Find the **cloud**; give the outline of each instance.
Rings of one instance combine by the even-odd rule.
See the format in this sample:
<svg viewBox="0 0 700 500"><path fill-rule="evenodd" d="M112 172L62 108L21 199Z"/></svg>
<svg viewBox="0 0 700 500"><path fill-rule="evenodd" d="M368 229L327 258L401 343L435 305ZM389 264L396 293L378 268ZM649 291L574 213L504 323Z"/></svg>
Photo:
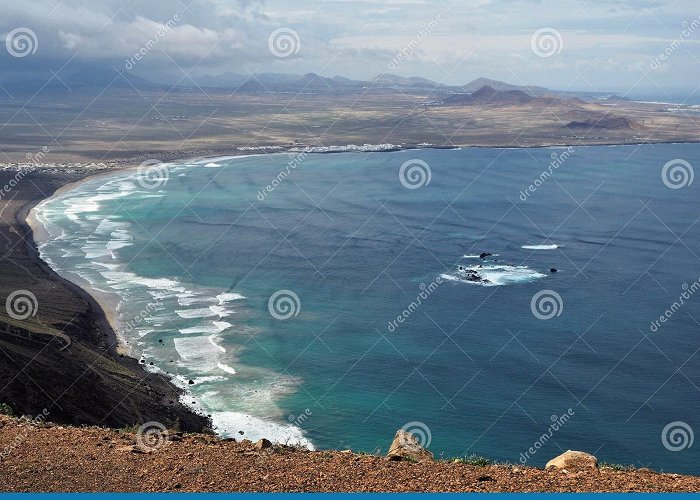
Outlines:
<svg viewBox="0 0 700 500"><path fill-rule="evenodd" d="M87 65L124 68L135 55L146 52L129 71L152 80L174 81L183 76L252 71L339 74L353 78L367 78L387 70L387 60L413 41L423 26L440 15L444 20L415 46L410 55L394 71L405 76L418 75L449 83L462 83L481 75L550 86L567 86L588 80L601 86L632 85L644 76L645 65L679 35L683 23L698 17L695 0L658 1L592 0L585 2L563 2L556 0L476 0L468 3L437 0L297 0L292 7L284 0L155 0L144 2L117 0L39 0L21 3L14 0L0 0L0 34L3 38L16 27L27 27L37 34L38 50L31 57L15 58L0 50L3 78L35 72L41 75L67 64L67 70ZM691 79L697 79L700 66L693 55L700 40L700 29L665 64L663 70L647 75L655 85L691 85ZM542 27L552 27L561 32L565 47L556 57L545 60L534 56L530 47L530 35ZM291 58L276 58L268 48L268 35L279 27L288 27L299 33L300 50Z"/></svg>

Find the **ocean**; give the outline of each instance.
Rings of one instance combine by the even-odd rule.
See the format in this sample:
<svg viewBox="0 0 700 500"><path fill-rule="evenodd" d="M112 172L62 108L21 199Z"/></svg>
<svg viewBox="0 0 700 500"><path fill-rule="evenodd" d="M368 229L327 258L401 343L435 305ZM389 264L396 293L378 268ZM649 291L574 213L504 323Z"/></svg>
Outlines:
<svg viewBox="0 0 700 500"><path fill-rule="evenodd" d="M386 452L397 429L411 429L437 457L481 456L540 467L567 448L588 451L604 461L696 474L699 454L692 431L700 429L700 281L700 200L692 166L700 165L700 144L661 145L519 149L476 148L340 154L282 154L192 160L166 166L156 165L90 180L41 204L35 211L48 236L39 243L41 255L60 274L100 294L113 310L119 338L151 370L169 373L187 393L182 400L212 418L220 434L237 438L266 438L310 447Z"/></svg>

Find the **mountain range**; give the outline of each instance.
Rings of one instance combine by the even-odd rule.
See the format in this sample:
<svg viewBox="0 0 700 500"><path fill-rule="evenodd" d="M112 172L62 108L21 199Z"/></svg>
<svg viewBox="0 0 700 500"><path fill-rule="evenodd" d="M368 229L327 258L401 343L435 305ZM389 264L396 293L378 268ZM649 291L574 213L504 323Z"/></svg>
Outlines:
<svg viewBox="0 0 700 500"><path fill-rule="evenodd" d="M256 73L245 75L231 72L218 75L207 75L183 79L177 82L155 82L115 68L104 68L99 70L85 68L66 75L49 75L44 79L29 80L21 79L7 80L0 74L0 86L8 91L20 93L46 87L58 89L106 88L115 89L158 90L210 88L244 92L297 93L322 93L327 94L372 91L418 92L433 94L438 100L454 94L454 101L470 100L463 95L472 94L484 88L486 92L507 92L502 97L523 101L525 97L511 92L517 92L533 98L558 95L562 97L592 99L611 96L611 93L582 92L571 91L561 92L538 86L517 85L483 77L478 78L463 85L447 85L419 77L407 77L384 73L367 80L357 80L339 76L324 77L314 73L301 74L267 73ZM484 95L476 97L483 99Z"/></svg>

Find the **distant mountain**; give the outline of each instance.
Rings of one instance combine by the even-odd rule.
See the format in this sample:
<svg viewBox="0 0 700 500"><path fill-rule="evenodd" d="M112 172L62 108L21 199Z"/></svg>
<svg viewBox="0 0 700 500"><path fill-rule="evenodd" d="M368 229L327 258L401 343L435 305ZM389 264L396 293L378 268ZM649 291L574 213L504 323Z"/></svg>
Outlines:
<svg viewBox="0 0 700 500"><path fill-rule="evenodd" d="M326 78L314 73L307 73L293 83L302 90L315 91L332 91L337 90L341 87L349 84L342 82L338 82L331 78Z"/></svg>
<svg viewBox="0 0 700 500"><path fill-rule="evenodd" d="M245 92L288 92L323 93L364 91L368 89L385 90L412 90L434 93L438 99L447 94L454 94L453 103L467 104L469 100L465 95L472 94L485 87L501 92L521 92L527 96L540 98L561 96L567 98L597 99L610 97L611 93L573 92L560 92L543 87L516 85L484 77L478 78L464 85L460 86L442 84L422 77L407 77L386 73L380 74L366 81L352 79L340 76L324 77L314 73L303 74L258 73L247 75L231 73L212 76L203 76L195 78L196 84L201 87L229 88L233 90ZM524 102L524 96L517 94L490 96L516 102ZM181 85L185 87L193 87L192 81L184 80Z"/></svg>
<svg viewBox="0 0 700 500"><path fill-rule="evenodd" d="M135 88L141 90L160 88L163 86L134 75L126 70L119 71L113 68L97 71L77 71L61 78L62 82L72 89L90 87L108 88L130 89ZM61 81L56 84L62 85Z"/></svg>
<svg viewBox="0 0 700 500"><path fill-rule="evenodd" d="M472 93L460 94L454 94L446 98L442 102L443 105L451 106L458 105L504 105L523 104L537 100L538 98L520 90L497 90L489 85L485 85Z"/></svg>
<svg viewBox="0 0 700 500"><path fill-rule="evenodd" d="M198 78L197 77L196 83L201 87L214 87L227 88L239 85L247 80L250 76L228 72L223 74L214 76L208 75ZM186 78L183 82L191 85L193 83Z"/></svg>
<svg viewBox="0 0 700 500"><path fill-rule="evenodd" d="M379 74L368 82L374 86L389 87L424 88L428 89L445 88L446 86L424 78L418 77L402 77L397 75L387 74Z"/></svg>
<svg viewBox="0 0 700 500"><path fill-rule="evenodd" d="M348 78L337 76L330 78L321 76L315 73L297 74L258 73L246 76L232 73L227 73L222 75L201 77L195 80L199 86L230 88L240 91L261 92L265 91L276 92L303 92L324 93L357 91L368 88L377 89L404 89L429 90L441 89L448 91L448 87L426 79L417 77L404 77L387 74L381 74L368 81L353 80ZM184 85L191 86L191 82L184 81Z"/></svg>
<svg viewBox="0 0 700 500"><path fill-rule="evenodd" d="M521 90L498 90L490 86L486 85L471 93L461 93L453 94L444 99L440 104L450 106L490 105L499 105L503 106L520 104L524 104L536 101L541 101L546 104L551 102L551 98L536 97Z"/></svg>
<svg viewBox="0 0 700 500"><path fill-rule="evenodd" d="M522 86L509 84L505 82L494 80L482 77L474 80L461 87L467 93L473 93L484 87L489 87L498 91L520 91L531 96L538 97L554 93L554 92L544 87L532 86Z"/></svg>
<svg viewBox="0 0 700 500"><path fill-rule="evenodd" d="M341 77L326 78L314 73L300 74L258 73L247 75L243 75L232 73L227 73L222 75L201 77L194 79L198 86L205 87L228 88L236 91L249 92L338 92L353 89L360 89L368 83L356 81ZM184 86L192 86L191 82L183 81Z"/></svg>
<svg viewBox="0 0 700 500"><path fill-rule="evenodd" d="M136 76L125 70L120 69L88 66L75 68L72 72L66 71L59 73L34 74L30 77L25 76L17 78L13 75L0 74L0 84L4 90L13 94L22 95L26 93L32 94L41 90L49 90L61 93L77 90L88 90L98 92L113 90L142 90L169 88L165 85L161 85Z"/></svg>
<svg viewBox="0 0 700 500"><path fill-rule="evenodd" d="M243 74L228 72L216 75L203 75L176 81L157 83L135 75L132 71L90 67L79 69L69 76L61 75L62 82L48 74L45 79L28 80L20 75L16 76L0 73L0 85L15 92L39 88L49 81L51 88L65 89L64 82L69 88L120 89L135 88L139 90L158 89L170 90L173 84L179 89L218 88L239 92L306 93L347 93L373 91L409 91L421 92L439 102L450 105L489 104L511 104L528 102L533 98L555 98L560 95L566 98L578 97L586 100L607 98L609 102L626 99L609 93L557 92L543 87L516 85L484 77L478 78L462 86L442 84L422 77L408 77L386 73L380 74L366 81L352 79L340 76L326 77L313 73L302 74L290 73L265 73Z"/></svg>
<svg viewBox="0 0 700 500"><path fill-rule="evenodd" d="M610 95L605 99L606 101L619 102L630 102L633 100L629 98L624 96L614 95Z"/></svg>

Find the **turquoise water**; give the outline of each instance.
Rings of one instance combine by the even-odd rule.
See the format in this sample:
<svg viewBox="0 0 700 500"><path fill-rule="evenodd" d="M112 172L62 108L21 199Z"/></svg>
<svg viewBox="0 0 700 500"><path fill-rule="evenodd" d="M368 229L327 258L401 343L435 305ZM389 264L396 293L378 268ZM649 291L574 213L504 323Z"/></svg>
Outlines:
<svg viewBox="0 0 700 500"><path fill-rule="evenodd" d="M260 436L322 448L386 451L397 428L408 427L438 456L480 455L539 466L565 449L582 449L608 461L695 474L699 447L688 446L691 431L698 428L700 295L694 296L700 274L699 196L696 182L673 190L662 179L663 165L676 158L700 166L699 145L649 145L561 149L473 149L207 159L154 171L123 173L89 182L40 206L37 213L51 236L41 244L41 253L58 272L108 295L118 311L119 333L150 369L168 372L189 392L184 401L213 417L220 433L254 439ZM681 298L686 284L688 296L665 323L652 324Z"/></svg>

